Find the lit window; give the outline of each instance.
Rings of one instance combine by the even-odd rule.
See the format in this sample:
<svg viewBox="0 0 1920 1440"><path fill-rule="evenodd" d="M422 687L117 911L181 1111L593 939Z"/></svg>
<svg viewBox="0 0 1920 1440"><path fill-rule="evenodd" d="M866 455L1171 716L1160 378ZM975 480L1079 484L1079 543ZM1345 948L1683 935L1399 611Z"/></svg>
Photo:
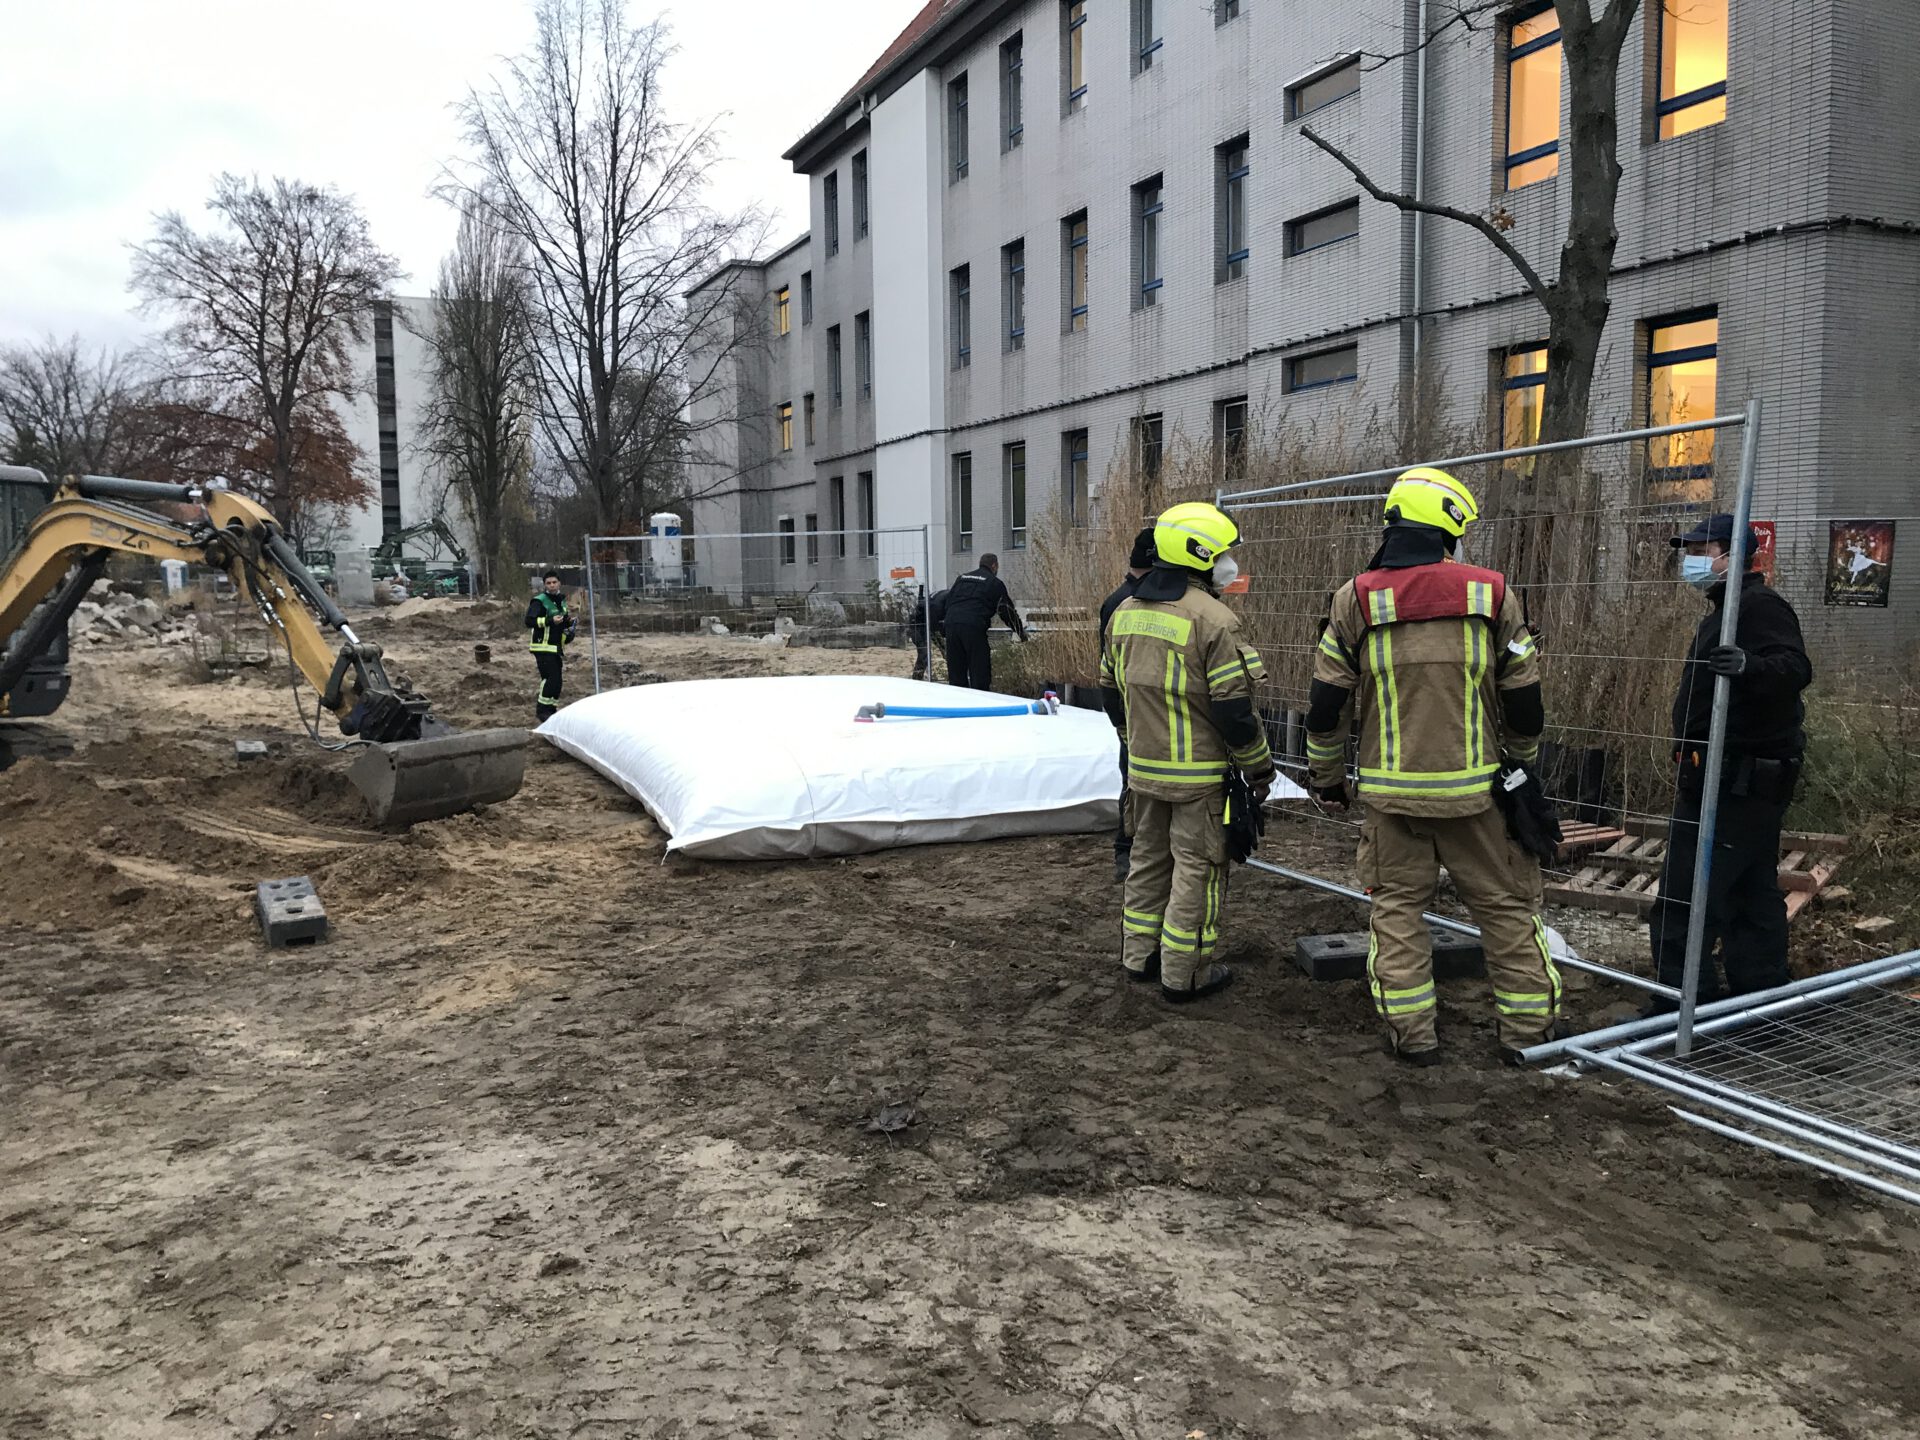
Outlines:
<svg viewBox="0 0 1920 1440"><path fill-rule="evenodd" d="M953 368L970 367L971 336L970 266L963 265L950 272L950 285L954 349L953 356Z"/></svg>
<svg viewBox="0 0 1920 1440"><path fill-rule="evenodd" d="M1351 381L1357 377L1357 345L1349 345L1290 359L1286 363L1286 389L1291 393Z"/></svg>
<svg viewBox="0 0 1920 1440"><path fill-rule="evenodd" d="M868 151L862 150L853 155L852 166L853 194L852 198L856 239L869 235L870 217L868 167Z"/></svg>
<svg viewBox="0 0 1920 1440"><path fill-rule="evenodd" d="M1286 228L1287 254L1297 255L1357 236L1359 210L1358 201L1350 201L1324 211L1289 222Z"/></svg>
<svg viewBox="0 0 1920 1440"><path fill-rule="evenodd" d="M1162 47L1163 41L1156 23L1154 0L1133 0L1134 36L1136 55L1136 73L1151 68L1157 53Z"/></svg>
<svg viewBox="0 0 1920 1440"><path fill-rule="evenodd" d="M820 558L819 527L817 514L810 513L804 517L807 561L808 565L818 565Z"/></svg>
<svg viewBox="0 0 1920 1440"><path fill-rule="evenodd" d="M1726 116L1726 86L1728 70L1730 0L1660 0L1658 137L1665 140L1722 122Z"/></svg>
<svg viewBox="0 0 1920 1440"><path fill-rule="evenodd" d="M1008 519L1008 549L1024 549L1027 545L1027 498L1026 449L1023 442L1004 446L1005 508Z"/></svg>
<svg viewBox="0 0 1920 1440"><path fill-rule="evenodd" d="M1141 477L1150 484L1158 479L1162 464L1164 435L1163 416L1158 413L1138 417L1135 422L1135 443L1136 457Z"/></svg>
<svg viewBox="0 0 1920 1440"><path fill-rule="evenodd" d="M957 552L971 551L973 544L973 499L971 454L963 453L952 457L952 523L954 534L953 548Z"/></svg>
<svg viewBox="0 0 1920 1440"><path fill-rule="evenodd" d="M812 324L814 317L813 292L813 277L809 270L801 275L801 317L803 326Z"/></svg>
<svg viewBox="0 0 1920 1440"><path fill-rule="evenodd" d="M782 402L778 408L778 417L781 451L786 452L793 450L793 406L791 402Z"/></svg>
<svg viewBox="0 0 1920 1440"><path fill-rule="evenodd" d="M969 148L968 125L969 105L967 76L963 73L949 83L949 121L950 179L955 182L965 178L969 170Z"/></svg>
<svg viewBox="0 0 1920 1440"><path fill-rule="evenodd" d="M873 362L871 312L863 312L856 316L856 376L862 397L871 396L873 389Z"/></svg>
<svg viewBox="0 0 1920 1440"><path fill-rule="evenodd" d="M1352 56L1290 87L1287 92L1287 113L1289 119L1298 119L1359 91L1361 80L1361 64L1358 56Z"/></svg>
<svg viewBox="0 0 1920 1440"><path fill-rule="evenodd" d="M1163 206L1160 176L1135 187L1135 243L1140 283L1139 306L1153 306L1164 283L1160 272L1159 255L1159 229Z"/></svg>
<svg viewBox="0 0 1920 1440"><path fill-rule="evenodd" d="M828 361L830 396L830 408L839 409L843 405L841 328L833 325L828 331Z"/></svg>
<svg viewBox="0 0 1920 1440"><path fill-rule="evenodd" d="M1073 331L1084 331L1087 327L1088 305L1088 216L1084 211L1064 222L1065 229L1068 306L1068 328Z"/></svg>
<svg viewBox="0 0 1920 1440"><path fill-rule="evenodd" d="M1224 480L1237 480L1243 477L1248 407L1247 397L1237 397L1220 401L1216 407L1216 440L1219 454L1221 475Z"/></svg>
<svg viewBox="0 0 1920 1440"><path fill-rule="evenodd" d="M1088 88L1085 76L1084 32L1087 18L1085 0L1068 0L1064 7L1065 27L1065 43L1063 48L1065 59L1066 110L1070 113L1084 108Z"/></svg>
<svg viewBox="0 0 1920 1440"><path fill-rule="evenodd" d="M804 443L808 446L814 445L816 436L816 398L813 392L807 392L803 398Z"/></svg>
<svg viewBox="0 0 1920 1440"><path fill-rule="evenodd" d="M839 193L837 171L827 174L823 182L823 206L828 256L837 255L840 247Z"/></svg>
<svg viewBox="0 0 1920 1440"><path fill-rule="evenodd" d="M1223 280L1237 279L1245 274L1249 257L1246 200L1247 183L1250 172L1248 141L1243 137L1222 147L1219 152L1221 170L1220 220L1223 248L1219 274Z"/></svg>
<svg viewBox="0 0 1920 1440"><path fill-rule="evenodd" d="M1654 427L1701 422L1714 416L1716 407L1718 321L1715 314L1707 312L1655 322L1649 328L1649 424ZM1707 428L1658 437L1649 442L1649 483L1655 487L1657 500L1696 502L1712 500L1714 431Z"/></svg>
<svg viewBox="0 0 1920 1440"><path fill-rule="evenodd" d="M795 565L797 558L796 552L795 523L792 517L781 517L778 522L780 564L785 565Z"/></svg>
<svg viewBox="0 0 1920 1440"><path fill-rule="evenodd" d="M829 521L834 541L834 553L837 558L844 558L847 553L847 521L844 476L834 476L829 481L829 500L830 504Z"/></svg>
<svg viewBox="0 0 1920 1440"><path fill-rule="evenodd" d="M1510 23L1508 34L1508 77L1506 159L1506 189L1514 190L1558 174L1562 71L1562 42L1558 16L1551 3L1535 7Z"/></svg>
<svg viewBox="0 0 1920 1440"><path fill-rule="evenodd" d="M775 293L775 301L777 333L782 336L789 334L791 326L790 317L790 289L782 286Z"/></svg>
<svg viewBox="0 0 1920 1440"><path fill-rule="evenodd" d="M1010 150L1019 146L1023 138L1023 36L1017 34L1001 46L1003 150Z"/></svg>
<svg viewBox="0 0 1920 1440"><path fill-rule="evenodd" d="M1543 344L1509 349L1503 357L1502 402L1502 449L1514 449L1538 444L1541 431L1545 380L1547 365L1547 347ZM1513 468L1531 471L1531 457L1526 457Z"/></svg>
<svg viewBox="0 0 1920 1440"><path fill-rule="evenodd" d="M1071 526L1082 527L1088 524L1090 507L1088 454L1088 432L1083 429L1067 432L1063 438L1064 473L1062 498L1067 520Z"/></svg>
<svg viewBox="0 0 1920 1440"><path fill-rule="evenodd" d="M1007 330L1005 347L1009 352L1024 349L1025 322L1026 270L1024 240L1012 242L1003 248Z"/></svg>

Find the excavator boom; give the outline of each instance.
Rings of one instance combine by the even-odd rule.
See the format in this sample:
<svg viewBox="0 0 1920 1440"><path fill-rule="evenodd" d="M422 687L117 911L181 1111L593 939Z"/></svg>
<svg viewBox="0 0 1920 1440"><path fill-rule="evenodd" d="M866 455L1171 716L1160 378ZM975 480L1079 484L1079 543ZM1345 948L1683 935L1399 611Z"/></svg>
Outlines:
<svg viewBox="0 0 1920 1440"><path fill-rule="evenodd" d="M65 696L61 686L47 703L46 662L64 636L69 619L114 552L199 563L223 571L283 639L294 662L349 741L363 750L348 773L379 824L403 824L455 814L517 794L524 775L526 731L506 728L458 735L433 716L426 698L397 689L387 678L380 647L359 639L345 615L307 571L269 512L241 495L108 477L71 477L54 486L38 471L0 465L0 486L33 486L52 498L33 516L0 571L0 720L11 716L14 692L36 674L40 703L21 709L46 714ZM183 522L143 507L149 501L191 507L194 517Z"/></svg>

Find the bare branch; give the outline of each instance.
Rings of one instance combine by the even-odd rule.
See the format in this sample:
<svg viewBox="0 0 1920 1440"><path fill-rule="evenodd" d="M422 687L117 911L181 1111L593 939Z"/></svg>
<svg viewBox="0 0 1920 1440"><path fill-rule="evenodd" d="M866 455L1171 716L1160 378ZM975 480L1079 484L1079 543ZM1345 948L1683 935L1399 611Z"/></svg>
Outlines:
<svg viewBox="0 0 1920 1440"><path fill-rule="evenodd" d="M1545 307L1552 308L1552 288L1498 226L1484 215L1386 190L1374 182L1354 160L1310 127L1302 126L1302 135L1338 161L1375 200L1392 205L1404 211L1422 213L1455 221L1479 231L1512 263L1535 297Z"/></svg>

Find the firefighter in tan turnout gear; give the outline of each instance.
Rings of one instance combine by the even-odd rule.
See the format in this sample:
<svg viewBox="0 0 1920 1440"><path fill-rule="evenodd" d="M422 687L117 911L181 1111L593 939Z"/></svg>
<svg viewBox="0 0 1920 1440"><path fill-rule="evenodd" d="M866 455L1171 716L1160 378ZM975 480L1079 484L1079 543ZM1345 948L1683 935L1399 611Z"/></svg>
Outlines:
<svg viewBox="0 0 1920 1440"><path fill-rule="evenodd" d="M1373 896L1368 971L1371 993L1399 1058L1421 1066L1439 1060L1430 936L1422 915L1434 899L1438 870L1444 865L1480 928L1493 987L1503 1059L1552 1032L1561 995L1541 915L1541 863L1511 838L1493 787L1536 761L1544 720L1536 645L1503 575L1455 561L1457 542L1479 512L1468 488L1443 471L1422 467L1401 474L1387 498L1384 540L1369 569L1335 593L1316 658L1307 729L1311 780L1316 799L1331 809L1350 805L1346 760L1350 727L1359 728L1358 797L1365 809L1359 857L1361 883Z"/></svg>
<svg viewBox="0 0 1920 1440"><path fill-rule="evenodd" d="M1154 523L1154 565L1113 615L1102 651L1102 683L1109 713L1124 731L1133 814L1133 853L1124 891L1123 963L1130 979L1159 982L1165 999L1180 1003L1219 991L1231 981L1231 971L1210 961L1219 937L1227 881L1226 780L1229 765L1237 767L1262 802L1275 772L1265 735L1252 706L1252 684L1263 673L1258 655L1239 640L1239 620L1217 595L1238 573L1230 551L1240 538L1233 520L1209 503L1175 505Z"/></svg>

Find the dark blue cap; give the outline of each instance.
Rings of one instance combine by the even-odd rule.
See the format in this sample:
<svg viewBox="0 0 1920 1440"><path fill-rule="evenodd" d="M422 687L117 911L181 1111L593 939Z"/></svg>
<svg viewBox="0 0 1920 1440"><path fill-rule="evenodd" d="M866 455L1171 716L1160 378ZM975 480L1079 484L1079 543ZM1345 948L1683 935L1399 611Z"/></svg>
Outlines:
<svg viewBox="0 0 1920 1440"><path fill-rule="evenodd" d="M1690 530L1671 539L1670 544L1676 548L1691 544L1718 542L1731 549L1734 532L1734 517L1730 514L1714 514L1701 521ZM1749 557L1758 550L1758 538L1749 526L1745 551Z"/></svg>

